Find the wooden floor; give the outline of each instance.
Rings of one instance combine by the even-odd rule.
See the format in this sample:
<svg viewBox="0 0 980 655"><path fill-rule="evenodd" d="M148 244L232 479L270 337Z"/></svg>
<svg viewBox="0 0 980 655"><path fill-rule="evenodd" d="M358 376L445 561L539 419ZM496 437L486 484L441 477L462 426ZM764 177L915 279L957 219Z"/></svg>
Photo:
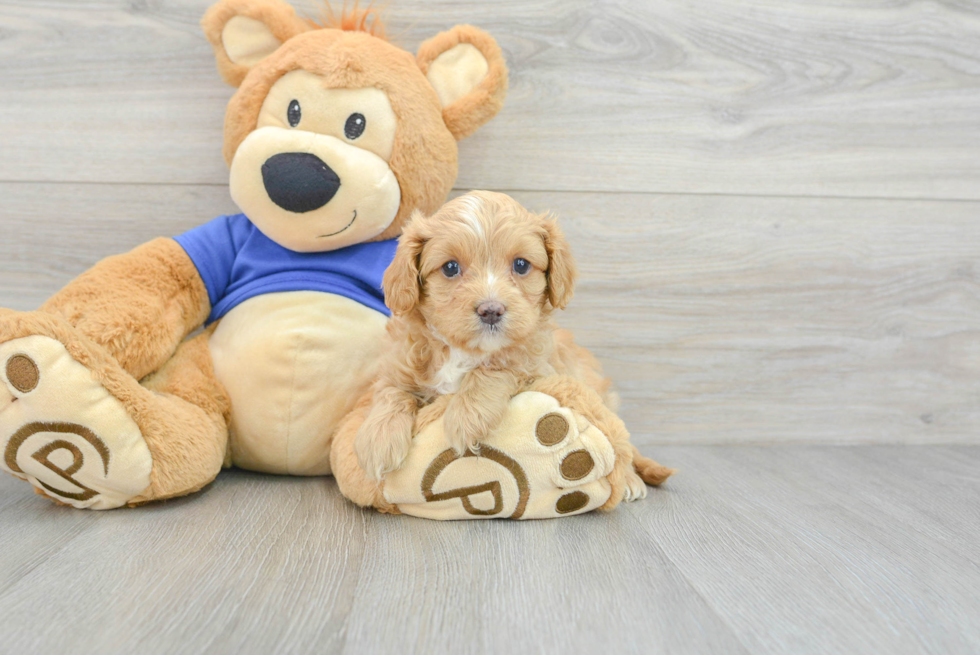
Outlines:
<svg viewBox="0 0 980 655"><path fill-rule="evenodd" d="M668 653L979 653L980 649L980 20L980 4L963 0L850 2L743 0L397 0L388 4L389 33L407 49L460 21L482 26L497 37L511 68L510 94L501 115L460 145L459 187L508 191L531 208L559 214L582 270L582 283L562 322L599 356L623 393L622 416L645 451L683 470L666 488L614 513L535 523L440 523L361 512L343 501L331 479L289 479L232 471L195 497L129 511L86 513L53 506L10 477L0 478L0 653ZM223 115L232 91L221 82L197 22L212 0L0 0L0 307L31 310L99 259L233 211L221 149ZM295 0L300 14L315 15L321 0Z"/></svg>
<svg viewBox="0 0 980 655"><path fill-rule="evenodd" d="M614 512L550 521L440 523L364 512L344 502L331 479L294 479L231 471L197 496L139 509L94 513L57 507L6 475L0 482L0 651L7 653L587 653L933 653L940 655L980 653L980 447L889 447L664 447L648 452L682 470L666 487Z"/></svg>

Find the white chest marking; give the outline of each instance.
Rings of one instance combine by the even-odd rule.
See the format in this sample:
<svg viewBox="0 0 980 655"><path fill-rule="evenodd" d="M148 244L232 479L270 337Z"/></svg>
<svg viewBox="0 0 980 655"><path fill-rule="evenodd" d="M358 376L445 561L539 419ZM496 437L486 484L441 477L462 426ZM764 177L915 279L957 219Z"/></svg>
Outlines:
<svg viewBox="0 0 980 655"><path fill-rule="evenodd" d="M455 348L450 348L450 356L437 373L432 382L432 390L441 395L452 394L458 392L463 376L484 362L481 358Z"/></svg>

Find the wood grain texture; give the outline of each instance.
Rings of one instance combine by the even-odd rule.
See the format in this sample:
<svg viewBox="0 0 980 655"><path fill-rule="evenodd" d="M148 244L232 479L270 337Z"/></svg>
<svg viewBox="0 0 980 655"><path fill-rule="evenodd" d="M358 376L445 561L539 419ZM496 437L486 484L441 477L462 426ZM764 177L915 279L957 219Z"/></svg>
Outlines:
<svg viewBox="0 0 980 655"><path fill-rule="evenodd" d="M658 458L682 469L666 494L657 494L654 501L627 506L684 575L752 653L974 653L980 649L980 609L974 576L980 571L980 554L975 547L980 481L976 448L953 450L940 447L863 447L679 448L656 449Z"/></svg>
<svg viewBox="0 0 980 655"><path fill-rule="evenodd" d="M54 506L8 475L0 479L0 651L31 653L562 653L975 653L980 651L980 553L980 349L980 6L966 1L720 0L710 3L561 0L399 0L389 8L390 33L408 49L458 21L480 25L497 36L511 65L511 92L502 115L461 145L459 187L509 190L529 208L557 210L581 265L582 283L562 322L599 355L624 396L623 416L646 453L682 471L647 499L616 511L557 521L439 523L363 512L344 502L331 479L282 478L230 470L197 495L132 511L84 512ZM221 154L221 127L230 89L221 83L197 22L211 0L0 0L0 306L30 310L100 258L234 211ZM934 444L929 446L801 446L813 443ZM766 447L694 447L689 444L795 444ZM318 0L298 0L299 11L313 16Z"/></svg>
<svg viewBox="0 0 980 655"><path fill-rule="evenodd" d="M287 652L277 647L285 642L296 652L341 652L369 515L346 502L327 479L301 479L230 473L225 480L194 496L133 511L107 513L83 512L33 502L2 508L4 522L20 522L20 548L2 553L4 570L34 564L0 591L0 620L8 637L3 647L11 652L145 653L256 653ZM55 531L38 520L55 515L65 531L84 525L86 538L77 536L55 549L50 547ZM31 493L24 483L5 476L1 487L4 497ZM24 555L28 546L34 548L33 560Z"/></svg>
<svg viewBox="0 0 980 655"><path fill-rule="evenodd" d="M514 195L530 209L558 211L582 271L577 296L559 320L600 356L624 397L623 416L640 443L978 443L980 434L980 231L976 226L980 203L960 202L523 192ZM0 183L4 203L0 213L0 306L30 310L101 257L120 252L159 235L175 235L219 213L235 211L225 188L196 186Z"/></svg>
<svg viewBox="0 0 980 655"><path fill-rule="evenodd" d="M401 45L414 50L422 40L459 21L480 25L498 37L512 69L511 93L502 115L462 146L460 186L501 189L675 192L980 199L980 7L975 2L883 0L867 3L767 0L700 3L614 0L414 2L406 0L390 5L390 31ZM7 64L0 70L0 144L0 180L223 184L228 176L220 154L223 107L232 92L219 81L210 49L196 25L210 0L4 0L0 2L0 55ZM297 1L300 11L315 16L319 0Z"/></svg>
<svg viewBox="0 0 980 655"><path fill-rule="evenodd" d="M980 502L980 448L974 447L663 447L645 452L682 469L664 488L614 512L553 521L443 523L363 512L345 503L330 479L298 479L228 471L201 494L139 509L96 513L55 507L9 476L0 477L0 522L3 526L0 571L7 572L0 587L0 622L5 652L142 653L501 653L727 653L794 654L844 652L967 654L980 650L980 559L975 548Z"/></svg>

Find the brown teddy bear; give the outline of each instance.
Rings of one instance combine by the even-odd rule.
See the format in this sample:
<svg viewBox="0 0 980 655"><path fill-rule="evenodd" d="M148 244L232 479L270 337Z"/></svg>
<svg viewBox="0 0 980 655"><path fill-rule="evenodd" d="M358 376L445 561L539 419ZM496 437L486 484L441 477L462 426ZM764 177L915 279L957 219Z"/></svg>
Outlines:
<svg viewBox="0 0 980 655"><path fill-rule="evenodd" d="M367 488L347 443L332 443L336 428L372 379L387 315L380 283L403 225L413 210L432 213L445 201L457 175L457 143L499 112L507 87L507 68L493 37L464 24L427 40L415 56L387 42L374 12L355 11L323 26L299 17L281 0L220 0L201 21L225 81L238 88L227 108L223 151L230 168L230 191L244 214L222 217L175 238L160 238L94 265L34 312L0 312L0 468L32 483L40 494L78 508L107 509L189 494L210 483L224 465L295 476L336 473L342 489L359 503L445 518L466 517L476 502L466 494L414 496L424 472L410 466L383 497L377 485ZM512 433L534 432L542 415L560 413L567 419L568 447L590 438L598 460L608 459L609 442L553 397L540 393L509 418ZM586 511L624 495L597 468L586 504L564 502L566 511ZM467 474L486 479L487 472L457 467L432 483L464 485ZM420 440L419 462L432 451L434 435ZM527 495L526 482L513 486L515 499ZM559 515L551 506L525 515ZM537 466L547 475L559 462ZM411 510L414 502L438 511ZM503 506L495 515L513 514Z"/></svg>

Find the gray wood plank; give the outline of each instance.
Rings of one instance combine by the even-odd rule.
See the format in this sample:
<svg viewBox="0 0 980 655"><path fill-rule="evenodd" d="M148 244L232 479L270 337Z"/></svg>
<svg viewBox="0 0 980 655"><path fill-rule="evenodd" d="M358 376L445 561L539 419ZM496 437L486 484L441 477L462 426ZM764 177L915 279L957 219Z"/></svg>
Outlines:
<svg viewBox="0 0 980 655"><path fill-rule="evenodd" d="M0 502L0 572L20 571L0 587L0 629L9 652L140 653L397 652L401 653L588 652L667 653L973 653L980 647L980 565L960 547L978 538L976 521L952 520L958 508L974 516L977 505L979 447L670 447L643 450L682 470L666 486L615 512L554 521L442 523L363 512L345 503L329 479L295 479L228 470L208 489L191 497L132 510L95 513L55 507L9 476L1 481ZM49 547L60 531L73 536L56 548Z"/></svg>
<svg viewBox="0 0 980 655"><path fill-rule="evenodd" d="M437 525L407 517L396 517L367 540L358 588L350 616L345 653L583 653L587 652L664 653L743 653L747 652L665 557L656 543L625 513L586 516L579 521L543 521L527 523L470 522Z"/></svg>
<svg viewBox="0 0 980 655"><path fill-rule="evenodd" d="M205 493L162 505L102 514L56 508L60 522L90 523L87 536L48 556L0 594L0 627L6 636L5 647L17 652L150 653L388 652L411 653L581 652L597 638L620 652L640 653L650 645L668 652L746 652L626 514L590 517L580 521L525 524L440 523L364 512L344 502L331 481L264 477L238 471L227 473ZM39 500L5 511L27 523L47 507ZM3 553L4 564L16 564L24 552ZM19 534L22 540L36 543L40 536L35 529ZM611 534L618 541L616 552L608 552Z"/></svg>
<svg viewBox="0 0 980 655"><path fill-rule="evenodd" d="M884 521L893 522L926 537L980 568L980 555L975 532L980 522L980 448L972 447L934 449L927 447L884 447L854 449L845 457L832 450L817 448L785 448L763 453L739 451L734 459L751 467L768 471L797 470L799 478L847 508L849 512L872 523Z"/></svg>
<svg viewBox="0 0 980 655"><path fill-rule="evenodd" d="M644 443L771 443L789 441L824 443L924 442L978 442L980 363L974 350L980 324L978 207L971 203L926 203L864 200L565 194L518 195L529 205L558 210L581 263L579 294L561 320L601 357L623 393L626 422Z"/></svg>
<svg viewBox="0 0 980 655"><path fill-rule="evenodd" d="M126 251L156 237L177 235L222 214L239 212L229 196L227 187L189 185L43 184L0 183L0 197L5 198L0 213L0 306L22 310L33 309L76 276L104 257Z"/></svg>
<svg viewBox="0 0 980 655"><path fill-rule="evenodd" d="M83 516L70 516L48 501L46 506L36 501L41 499L34 494L26 483L4 473L0 473L0 539L0 594L39 567L43 566L48 559L63 549L72 547L74 541L92 527L92 522Z"/></svg>
<svg viewBox="0 0 980 655"><path fill-rule="evenodd" d="M654 454L682 471L653 501L629 505L627 510L641 521L687 578L753 653L887 652L892 653L975 653L980 646L980 602L976 593L980 566L946 541L914 527L920 520L929 521L927 514L904 506L905 497L886 481L892 472L929 481L924 497L940 504L950 502L976 510L979 500L972 486L941 485L951 466L943 448L837 448L796 446L764 448L657 448ZM961 522L944 525L961 539L976 542L978 525Z"/></svg>
<svg viewBox="0 0 980 655"><path fill-rule="evenodd" d="M625 0L505 3L403 0L389 7L390 31L401 45L414 49L423 39L459 21L483 26L499 38L512 68L512 91L502 116L462 145L460 186L505 189L980 198L980 7L970 2L911 3L895 0L863 4L761 0L749 6L733 0L701 4L657 0L639 3ZM224 106L231 92L217 78L210 50L196 24L211 0L172 0L134 3L127 0L3 0L0 4L1 43L0 100L0 180L222 184L228 176L219 152ZM317 2L300 2L302 12L314 13Z"/></svg>
<svg viewBox="0 0 980 655"><path fill-rule="evenodd" d="M77 537L0 592L0 622L9 652L148 653L206 653L340 652L365 537L365 520L377 518L345 502L331 481L267 476L229 471L215 485L191 497L137 509L103 513L51 507L42 499L1 509L4 525L14 517L25 527L19 539L44 549L47 533L32 525L53 510L64 527L88 523L83 537ZM5 568L27 559L21 551L1 554ZM16 492L30 494L29 487L21 482Z"/></svg>
<svg viewBox="0 0 980 655"><path fill-rule="evenodd" d="M575 300L559 319L599 355L624 395L623 415L640 443L978 443L980 436L980 362L975 351L980 328L980 233L976 226L980 203L960 202L769 198L760 197L520 192L515 196L531 208L557 210L580 263L581 280ZM157 235L174 235L218 214L235 210L224 188L201 186L0 183L4 204L0 211L0 306L30 310L101 257L126 250Z"/></svg>

